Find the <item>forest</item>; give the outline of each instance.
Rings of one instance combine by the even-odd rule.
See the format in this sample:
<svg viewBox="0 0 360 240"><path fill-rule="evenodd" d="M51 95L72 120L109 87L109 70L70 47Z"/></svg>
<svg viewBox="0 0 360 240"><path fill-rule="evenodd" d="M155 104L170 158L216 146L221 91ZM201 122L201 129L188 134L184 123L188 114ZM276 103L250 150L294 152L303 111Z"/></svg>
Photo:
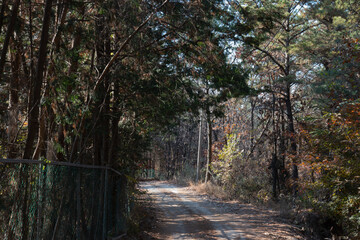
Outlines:
<svg viewBox="0 0 360 240"><path fill-rule="evenodd" d="M135 183L140 178L175 179L185 182L208 182L220 187L229 198L245 202L282 202L307 212L307 218L318 218L320 228L344 239L360 239L360 2L356 0L67 0L0 0L0 239L55 239L56 235L69 239L105 239L107 235L118 235L123 232L130 217L136 190ZM313 231L313 237L321 239L322 233Z"/></svg>

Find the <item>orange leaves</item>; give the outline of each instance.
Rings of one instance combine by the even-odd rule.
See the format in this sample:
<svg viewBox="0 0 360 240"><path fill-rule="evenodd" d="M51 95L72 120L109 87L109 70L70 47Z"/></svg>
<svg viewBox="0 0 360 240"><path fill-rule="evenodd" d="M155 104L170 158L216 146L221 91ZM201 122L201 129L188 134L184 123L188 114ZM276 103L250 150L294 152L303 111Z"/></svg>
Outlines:
<svg viewBox="0 0 360 240"><path fill-rule="evenodd" d="M324 171L328 171L337 167L337 162L333 159L329 159L323 156L321 156L315 153L308 153L310 154L305 154L301 156L302 161L298 164L299 170L305 173L304 176L308 176L310 174L315 174L314 178L315 177L320 177Z"/></svg>

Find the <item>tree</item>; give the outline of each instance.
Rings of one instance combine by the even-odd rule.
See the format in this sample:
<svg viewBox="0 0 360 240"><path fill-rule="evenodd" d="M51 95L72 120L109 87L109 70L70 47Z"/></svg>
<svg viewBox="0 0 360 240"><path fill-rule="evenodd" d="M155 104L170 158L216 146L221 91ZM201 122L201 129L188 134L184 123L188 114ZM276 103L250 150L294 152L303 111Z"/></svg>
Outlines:
<svg viewBox="0 0 360 240"><path fill-rule="evenodd" d="M6 55L8 50L9 43L14 31L15 26L18 13L19 6L20 4L20 0L16 0L13 4L13 6L10 20L8 26L6 34L1 53L0 64L0 83L2 80L3 72L6 59ZM2 25L4 10L7 3L4 0L3 2L1 12L1 21L0 28L1 30Z"/></svg>
<svg viewBox="0 0 360 240"><path fill-rule="evenodd" d="M290 149L287 155L293 159L292 166L293 192L295 196L297 193L297 182L299 177L296 158L290 156L296 156L298 148L297 148L295 123L294 114L294 92L298 91L298 78L306 78L306 71L301 70L306 66L306 59L301 58L297 50L299 43L306 32L319 25L305 18L308 7L306 1L276 1L270 3L265 1L247 2L244 8L242 3L236 2L231 4L233 9L241 14L231 24L232 33L235 39L239 39L242 43L241 54L244 59L254 55L254 64L259 66L258 71L263 71L271 68L272 74L266 75L270 77L270 91L274 92L279 99L280 103L281 111L286 111L287 121L287 133L282 133L287 135L290 141ZM237 29L242 29L251 25L252 31L246 34L237 33ZM255 63L259 61L267 61L263 64ZM273 153L277 155L276 151L276 146ZM273 159L277 159L276 155Z"/></svg>
<svg viewBox="0 0 360 240"><path fill-rule="evenodd" d="M358 122L359 108L359 78L358 30L353 28L353 24L358 21L359 14L351 10L357 3L349 1L339 1L333 5L325 1L314 3L313 15L322 24L313 32L309 32L305 39L311 44L303 45L303 49L310 55L314 64L320 65L312 85L312 92L315 96L312 109L304 118L302 122L302 135L306 142L305 148L300 157L305 159L301 168L307 175L305 179L306 197L316 209L333 221L333 235L347 235L356 238L359 232L358 213L353 210L359 206L358 194L356 188L360 187L357 177L359 170L359 163L353 158L358 158L359 152ZM338 231L334 231L341 228L344 232Z"/></svg>
<svg viewBox="0 0 360 240"><path fill-rule="evenodd" d="M39 109L41 97L42 82L43 82L45 66L47 54L47 47L49 35L50 22L51 16L52 0L47 0L45 6L41 36L38 60L37 65L36 74L31 82L30 86L31 86L29 95L28 120L28 133L23 156L24 159L30 159L32 156L33 145L39 126L39 119L38 121L39 113Z"/></svg>

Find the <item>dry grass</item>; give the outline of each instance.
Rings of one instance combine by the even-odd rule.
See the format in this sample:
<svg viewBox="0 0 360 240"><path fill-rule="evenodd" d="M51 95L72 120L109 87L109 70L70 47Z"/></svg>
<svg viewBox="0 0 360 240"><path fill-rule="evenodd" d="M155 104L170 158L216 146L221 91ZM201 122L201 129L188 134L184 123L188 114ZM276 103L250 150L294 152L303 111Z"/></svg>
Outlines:
<svg viewBox="0 0 360 240"><path fill-rule="evenodd" d="M194 190L199 194L203 194L225 201L235 201L239 203L249 203L260 208L270 209L275 212L277 212L279 217L288 221L294 222L295 209L291 206L290 200L284 197L285 196L280 196L280 199L277 201L269 200L265 202L263 201L252 201L250 202L232 198L222 187L209 182L207 184L203 183L198 184L193 182L189 182L189 187Z"/></svg>
<svg viewBox="0 0 360 240"><path fill-rule="evenodd" d="M190 182L189 184L191 189L192 189L201 194L205 194L222 200L229 200L229 197L227 193L225 192L221 186L218 186L210 182L206 183L201 183L197 184L193 182Z"/></svg>

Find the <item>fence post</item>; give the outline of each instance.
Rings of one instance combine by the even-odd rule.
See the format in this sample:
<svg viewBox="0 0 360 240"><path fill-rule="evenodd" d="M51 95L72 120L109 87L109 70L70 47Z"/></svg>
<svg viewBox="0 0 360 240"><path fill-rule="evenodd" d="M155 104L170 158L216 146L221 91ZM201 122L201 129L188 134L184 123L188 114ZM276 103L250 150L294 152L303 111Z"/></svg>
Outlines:
<svg viewBox="0 0 360 240"><path fill-rule="evenodd" d="M81 198L81 185L80 187L81 182L80 171L79 168L77 172L76 170L76 238L79 240L81 239Z"/></svg>
<svg viewBox="0 0 360 240"><path fill-rule="evenodd" d="M103 210L103 235L102 239L104 240L106 239L107 231L107 202L108 178L108 168L105 169L105 170L104 193Z"/></svg>
<svg viewBox="0 0 360 240"><path fill-rule="evenodd" d="M37 227L36 232L37 230L36 239L39 240L40 238L40 234L41 216L42 213L41 209L42 199L41 201L42 193L41 191L42 187L42 163L39 164L38 175L38 180L37 197Z"/></svg>

